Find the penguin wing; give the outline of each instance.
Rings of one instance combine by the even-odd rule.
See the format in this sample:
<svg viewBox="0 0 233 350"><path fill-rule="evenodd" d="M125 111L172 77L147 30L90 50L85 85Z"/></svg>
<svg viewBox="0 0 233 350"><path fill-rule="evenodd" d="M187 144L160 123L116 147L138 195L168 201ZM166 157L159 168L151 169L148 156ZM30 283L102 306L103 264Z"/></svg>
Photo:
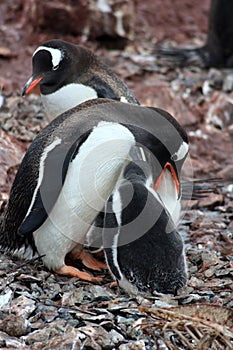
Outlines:
<svg viewBox="0 0 233 350"><path fill-rule="evenodd" d="M20 235L27 235L31 234L43 224L49 215L61 191L68 169L70 163L77 153L81 145L84 140L77 139L71 146L68 142L62 142L62 139L57 138L46 147L40 157L39 166L39 172L37 180L37 184L34 190L30 205L23 221L17 230Z"/></svg>

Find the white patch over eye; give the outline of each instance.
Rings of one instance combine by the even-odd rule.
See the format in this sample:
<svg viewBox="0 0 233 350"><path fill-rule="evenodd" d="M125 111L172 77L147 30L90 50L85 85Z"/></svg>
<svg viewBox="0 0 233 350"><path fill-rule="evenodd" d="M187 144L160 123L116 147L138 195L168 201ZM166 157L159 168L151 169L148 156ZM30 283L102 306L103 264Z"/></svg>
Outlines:
<svg viewBox="0 0 233 350"><path fill-rule="evenodd" d="M41 46L37 48L33 54L33 57L38 51L43 50L45 50L49 52L51 55L52 60L53 70L56 70L59 66L60 63L64 56L63 52L61 50L48 47L44 46Z"/></svg>
<svg viewBox="0 0 233 350"><path fill-rule="evenodd" d="M179 148L177 152L173 154L171 158L175 161L181 160L182 159L187 155L189 147L187 143L183 141Z"/></svg>

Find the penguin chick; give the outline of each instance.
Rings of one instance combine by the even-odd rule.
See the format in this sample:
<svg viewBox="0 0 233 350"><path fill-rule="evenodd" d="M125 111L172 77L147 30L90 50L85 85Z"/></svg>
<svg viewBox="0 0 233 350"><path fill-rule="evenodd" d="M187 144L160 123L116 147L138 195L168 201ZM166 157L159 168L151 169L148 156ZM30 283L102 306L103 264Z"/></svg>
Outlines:
<svg viewBox="0 0 233 350"><path fill-rule="evenodd" d="M130 294L137 294L138 292L155 293L171 293L175 294L177 290L186 284L187 276L184 248L181 236L178 233L169 213L157 192L152 188L152 184L148 175L148 165L146 165L147 171L133 163L129 163L124 170L124 175L117 185L107 204L104 221L103 240L104 249L107 263L112 274L120 286Z"/></svg>

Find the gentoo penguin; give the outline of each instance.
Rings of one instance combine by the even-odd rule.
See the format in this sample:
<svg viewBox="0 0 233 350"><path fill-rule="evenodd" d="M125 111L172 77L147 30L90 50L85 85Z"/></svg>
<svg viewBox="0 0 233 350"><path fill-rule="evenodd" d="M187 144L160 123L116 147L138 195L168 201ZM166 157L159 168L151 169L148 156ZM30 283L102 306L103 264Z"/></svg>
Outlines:
<svg viewBox="0 0 233 350"><path fill-rule="evenodd" d="M187 153L187 143L186 134L174 118L167 113L158 109L139 106L106 99L94 99L86 102L66 112L55 119L37 135L28 150L20 166L12 187L8 204L1 225L0 246L4 249L25 257L30 257L35 251L41 256L45 265L50 269L59 273L78 277L92 281L97 279L85 273L65 264L65 257L69 253L75 258L80 257L86 265L91 267L94 265L80 251L89 229L97 215L102 209L127 161L131 148L137 143L149 151L157 162L157 170L159 175L164 168L168 171L172 168L171 174L176 186L175 200L180 195L179 184L179 173ZM165 166L169 161L170 167Z"/></svg>
<svg viewBox="0 0 233 350"><path fill-rule="evenodd" d="M211 3L209 15L208 32L206 44L202 47L189 49L185 48L167 48L160 46L156 47L157 55L171 62L182 66L189 65L198 65L204 67L224 67L228 68L233 67L233 29L232 24L233 2L228 0L212 0Z"/></svg>
<svg viewBox="0 0 233 350"><path fill-rule="evenodd" d="M103 243L106 261L113 276L121 287L126 290L129 294L137 294L138 292L155 293L171 293L175 294L177 290L186 284L187 276L184 249L182 240L171 217L159 195L153 188L152 178L148 164L144 162L144 165L135 163L129 163L124 170L123 176L118 182L111 196L106 205L103 234Z"/></svg>
<svg viewBox="0 0 233 350"><path fill-rule="evenodd" d="M52 40L43 44L36 49L33 55L32 61L33 65L33 75L26 84L23 90L23 94L29 94L35 86L39 85L43 102L48 112L48 116L51 120L63 112L77 105L86 100L97 98L109 98L133 104L138 104L137 99L120 78L118 78L110 68L104 64L89 50L79 45L75 45L61 40ZM156 167L154 177L156 190L158 190L161 196L166 195L166 203L171 203L170 197L175 197L178 187L178 181L175 189L174 182L170 180L172 167L168 160L168 164L164 163L164 174L157 179L157 176L161 175ZM187 153L188 145L187 138L183 130L184 142L182 145L182 152ZM177 218L179 217L180 195L177 199ZM172 210L174 210L174 203L172 200ZM163 110L159 113L167 114Z"/></svg>
<svg viewBox="0 0 233 350"><path fill-rule="evenodd" d="M36 49L32 57L32 62L33 74L24 87L22 94L27 95L37 86L39 86L42 99L50 121L65 111L85 101L96 98L107 98L130 103L138 104L137 99L120 78L117 77L112 70L97 57L93 52L82 46L73 44L62 40L52 40L44 43Z"/></svg>

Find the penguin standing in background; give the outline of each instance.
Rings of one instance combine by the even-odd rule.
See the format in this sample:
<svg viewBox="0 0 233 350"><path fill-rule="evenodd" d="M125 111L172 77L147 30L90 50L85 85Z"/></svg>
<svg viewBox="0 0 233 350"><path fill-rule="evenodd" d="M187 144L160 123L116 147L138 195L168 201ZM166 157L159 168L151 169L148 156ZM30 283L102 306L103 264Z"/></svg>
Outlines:
<svg viewBox="0 0 233 350"><path fill-rule="evenodd" d="M148 164L144 162L129 163L124 170L122 178L118 182L111 196L106 205L103 233L103 243L106 260L111 273L120 286L130 294L138 294L138 292L152 293L170 293L175 294L179 288L183 287L187 281L187 275L184 248L181 236L176 230L176 226L159 195L153 188L152 177Z"/></svg>
<svg viewBox="0 0 233 350"><path fill-rule="evenodd" d="M167 113L158 109L139 106L106 99L94 99L69 110L58 117L39 133L30 146L20 166L12 187L8 204L0 228L0 245L5 251L15 252L19 255L29 259L35 253L40 254L45 265L50 269L58 273L78 277L85 280L94 281L99 279L66 264L64 259L69 253L73 259L80 258L86 266L97 269L104 266L82 252L82 248L88 232L96 217L103 208L127 162L132 148L137 143L147 149L157 161L158 175L165 169L170 172L172 181L176 190L175 195L170 197L169 208L172 217L178 199L180 195L180 186L179 173L187 154L186 134L174 118ZM165 166L169 162L169 167Z"/></svg>
<svg viewBox="0 0 233 350"><path fill-rule="evenodd" d="M33 91L33 89L39 86L43 103L50 121L59 115L81 103L91 99L100 98L107 98L129 103L138 104L137 99L121 79L117 77L113 70L101 61L93 52L82 46L73 44L62 40L52 40L44 43L36 49L32 57L32 64L33 72L32 76L24 86L22 94L27 95Z"/></svg>
<svg viewBox="0 0 233 350"><path fill-rule="evenodd" d="M196 65L207 68L208 67L222 67L229 68L233 67L233 29L232 24L233 2L228 0L211 0L208 25L208 32L206 44L202 47L198 48L169 48L161 46L158 46L156 50L157 55L168 62L182 66L191 65Z"/></svg>

